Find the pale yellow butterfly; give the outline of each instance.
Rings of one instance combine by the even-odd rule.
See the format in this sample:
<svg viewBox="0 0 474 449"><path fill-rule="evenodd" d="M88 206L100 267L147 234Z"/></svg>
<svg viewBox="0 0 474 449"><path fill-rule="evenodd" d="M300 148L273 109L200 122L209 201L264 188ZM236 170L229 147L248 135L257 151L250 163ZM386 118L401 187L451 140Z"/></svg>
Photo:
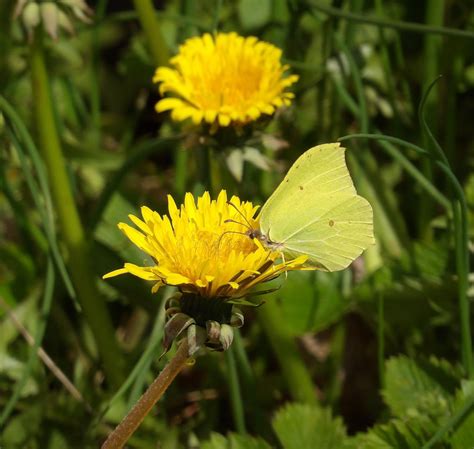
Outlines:
<svg viewBox="0 0 474 449"><path fill-rule="evenodd" d="M308 255L306 267L328 271L335 271L344 269L370 245L374 243L373 226L373 211L368 201L357 194L345 161L345 149L338 143L329 143L316 146L303 153L292 166L281 183L263 206L259 215L260 230L249 230L248 235L261 241L265 246L283 253L284 257L290 259L303 255Z"/></svg>

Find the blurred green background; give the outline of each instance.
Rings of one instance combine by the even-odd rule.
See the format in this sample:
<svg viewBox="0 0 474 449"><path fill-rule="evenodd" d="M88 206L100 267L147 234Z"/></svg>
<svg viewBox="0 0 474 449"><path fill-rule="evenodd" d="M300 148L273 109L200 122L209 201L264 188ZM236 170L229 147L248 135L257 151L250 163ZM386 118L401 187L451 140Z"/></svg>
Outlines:
<svg viewBox="0 0 474 449"><path fill-rule="evenodd" d="M100 276L128 261L143 265L145 258L115 227L143 204L165 214L168 192L180 203L186 190L196 193L223 189L262 205L297 156L312 146L357 133L393 136L404 141L358 138L346 139L348 163L358 191L374 205L376 245L346 271L338 273L290 273L260 309L245 309L246 322L228 355L208 352L185 370L128 444L132 448L330 449L335 448L472 448L474 444L474 391L469 306L473 293L469 266L474 198L474 7L468 0L395 1L357 0L161 1L89 1L93 14L79 0L55 4L67 13L75 31L59 30L56 39L27 30L36 17L15 16L16 1L3 0L0 9L0 442L1 448L96 448L167 362L159 359L164 319L162 305L171 288L152 295L148 283L127 275L105 283ZM283 49L283 59L301 79L294 85L295 101L272 120L259 123L254 130L231 138L213 135L211 161L194 146L198 132L188 124L175 124L153 109L160 96L151 80L157 65L164 64L186 38L215 30L256 36ZM445 161L419 119L418 110L424 93L440 74L423 106L427 124L446 155ZM229 378L235 363L238 379ZM429 153L421 156L414 144Z"/></svg>

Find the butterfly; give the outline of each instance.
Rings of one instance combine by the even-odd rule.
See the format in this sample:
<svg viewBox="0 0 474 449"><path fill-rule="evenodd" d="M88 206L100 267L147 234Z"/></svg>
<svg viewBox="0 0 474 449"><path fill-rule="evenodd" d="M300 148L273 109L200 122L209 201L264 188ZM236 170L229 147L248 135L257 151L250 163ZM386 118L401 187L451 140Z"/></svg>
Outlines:
<svg viewBox="0 0 474 449"><path fill-rule="evenodd" d="M247 233L249 237L258 239L264 246L282 253L284 257L290 259L303 255L307 256L306 267L330 272L344 269L369 246L374 243L373 226L373 211L369 202L357 194L345 161L345 149L338 143L328 143L313 147L301 155L289 170L284 179L263 206L258 217L259 229L249 229Z"/></svg>

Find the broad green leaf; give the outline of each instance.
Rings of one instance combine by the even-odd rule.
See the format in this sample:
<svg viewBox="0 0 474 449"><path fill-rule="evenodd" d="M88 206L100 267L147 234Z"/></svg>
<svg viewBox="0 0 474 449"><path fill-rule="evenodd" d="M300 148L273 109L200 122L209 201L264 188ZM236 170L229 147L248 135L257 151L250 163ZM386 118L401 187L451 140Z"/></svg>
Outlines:
<svg viewBox="0 0 474 449"><path fill-rule="evenodd" d="M127 215L132 214L141 217L140 213L136 209L133 205L126 200L122 195L116 193L112 198L104 213L103 217L95 232L95 238L101 243L112 249L120 255L126 261L142 266L150 263L150 259L134 245L129 240L118 228L117 225L120 222L124 222L133 226Z"/></svg>
<svg viewBox="0 0 474 449"><path fill-rule="evenodd" d="M300 272L298 273L291 273L276 294L281 300L281 306L283 315L288 328L294 335L300 335L306 332L322 330L326 328L340 317L346 309L350 302L341 295L340 277L335 273L312 272Z"/></svg>
<svg viewBox="0 0 474 449"><path fill-rule="evenodd" d="M432 331L433 325L450 323L457 312L453 298L455 294L456 285L452 277L433 280L424 279L411 275L401 275L392 267L384 267L357 285L353 291L352 297L369 320L375 320L377 304L374 300L374 288L383 297L386 332L395 338L406 339L414 332L425 334Z"/></svg>
<svg viewBox="0 0 474 449"><path fill-rule="evenodd" d="M278 411L273 421L273 427L284 449L301 449L305 448L324 449L340 449L343 442L346 437L346 432L341 419L332 417L330 410L318 407L300 404L291 404Z"/></svg>
<svg viewBox="0 0 474 449"><path fill-rule="evenodd" d="M448 261L448 253L446 245L438 242L431 242L429 243L416 241L418 242L414 242L412 250L404 252L401 262L407 271L408 272L415 270L418 275L423 278L436 280L441 278L445 274Z"/></svg>
<svg viewBox="0 0 474 449"><path fill-rule="evenodd" d="M386 402L395 416L402 418L427 415L440 418L449 415L451 398L450 394L456 386L456 378L446 371L446 364L435 360L428 362L416 362L404 356L400 356L386 361L386 384L383 394Z"/></svg>

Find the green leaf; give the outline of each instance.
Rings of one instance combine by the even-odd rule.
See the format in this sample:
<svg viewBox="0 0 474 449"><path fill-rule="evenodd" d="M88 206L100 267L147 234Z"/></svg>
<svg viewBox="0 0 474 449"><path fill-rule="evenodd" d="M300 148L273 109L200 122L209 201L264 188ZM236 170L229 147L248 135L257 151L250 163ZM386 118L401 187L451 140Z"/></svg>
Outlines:
<svg viewBox="0 0 474 449"><path fill-rule="evenodd" d="M469 412L465 418L456 429L452 435L451 439L452 449L472 449L474 446L474 406L471 406ZM474 395L474 381L470 380L462 383L461 390L457 392L455 402L453 414L461 410L465 406L466 402L471 401Z"/></svg>
<svg viewBox="0 0 474 449"><path fill-rule="evenodd" d="M12 313L14 313L17 320L28 330L30 334L33 334L37 325L37 318L38 296L40 292L38 289L34 289L26 300L25 299L18 305L12 309ZM8 346L17 338L20 336L20 332L18 328L8 315L4 315L0 321L0 352L7 351Z"/></svg>
<svg viewBox="0 0 474 449"><path fill-rule="evenodd" d="M210 439L202 444L201 449L271 449L271 447L263 440L259 438L254 438L250 436L246 435L230 434L226 437L220 434L212 433Z"/></svg>
<svg viewBox="0 0 474 449"><path fill-rule="evenodd" d="M397 268L389 265L382 268L356 286L353 291L352 296L368 320L375 320L377 304L374 300L374 287L383 297L386 332L394 338L406 341L413 333L428 334L433 331L433 326L452 322L457 314L452 298L455 293L456 285L451 276L438 279L423 279L418 276L408 275L397 273ZM450 348L451 342L441 342Z"/></svg>
<svg viewBox="0 0 474 449"><path fill-rule="evenodd" d="M284 317L289 329L293 335L300 335L306 332L318 331L326 328L342 316L349 303L341 294L340 279L338 275L334 273L314 272L300 272L289 275L287 280L283 283L282 287L276 294L281 300L281 306Z"/></svg>
<svg viewBox="0 0 474 449"><path fill-rule="evenodd" d="M6 448L13 449L17 449L31 447L36 447L31 445L27 444L32 436L38 433L41 421L41 417L44 412L44 404L38 403L30 405L26 408L24 412L12 418L2 431L0 445Z"/></svg>
<svg viewBox="0 0 474 449"><path fill-rule="evenodd" d="M53 429L50 433L48 440L47 448L50 449L62 449L68 447L68 443L66 439L62 433L55 429Z"/></svg>
<svg viewBox="0 0 474 449"><path fill-rule="evenodd" d="M448 261L448 253L446 245L436 242L431 242L429 243L416 241L418 242L414 242L412 250L404 252L402 256L401 264L405 266L407 273L414 269L422 278L435 280L440 278L445 274Z"/></svg>
<svg viewBox="0 0 474 449"><path fill-rule="evenodd" d="M372 429L366 434L361 434L351 440L350 444L344 444L343 449L420 449L438 428L437 423L425 416L417 416L419 417L403 420L395 419L386 424L379 425ZM437 445L432 448L437 449L445 448L447 446L441 445Z"/></svg>
<svg viewBox="0 0 474 449"><path fill-rule="evenodd" d="M386 384L383 394L386 402L395 416L402 418L428 415L434 418L439 418L449 415L451 399L451 394L454 390L456 383L456 377L450 373L447 362L441 362L434 359L429 362L416 362L404 356L389 359L386 364Z"/></svg>
<svg viewBox="0 0 474 449"><path fill-rule="evenodd" d="M455 402L453 396L458 383L458 379L462 374L459 368L443 360L432 358L428 361L420 361L416 362L404 356L390 359L386 366L386 386L383 392L386 401L396 418L383 425L378 425L365 434L361 434L350 440L343 449L419 449L432 439L444 424L453 417L453 408L455 413L466 406L466 402L472 400L471 393L474 393L474 383L465 383L465 392L459 392ZM474 425L469 415L456 430L460 432L457 438L453 435L453 441L457 441L459 446L448 446L446 440L448 433L440 435L436 443L432 443L431 449L451 448L458 449L472 449L474 440L471 429Z"/></svg>
<svg viewBox="0 0 474 449"><path fill-rule="evenodd" d="M135 207L130 203L120 194L116 193L110 201L104 213L102 220L96 229L95 234L97 241L112 249L128 262L136 263L141 266L151 263L151 259L148 257L134 245L130 241L118 228L117 225L120 222L124 222L133 226L128 217L129 214L140 216Z"/></svg>
<svg viewBox="0 0 474 449"><path fill-rule="evenodd" d="M276 433L284 448L285 449L301 449L305 448L330 449L340 449L346 436L346 432L341 419L332 417L330 410L308 405L298 404L291 404L278 411L273 421L273 426Z"/></svg>
<svg viewBox="0 0 474 449"><path fill-rule="evenodd" d="M240 20L243 28L247 29L251 29L260 27L266 24L270 18L271 14L272 2L269 0L259 0L257 3L253 0L240 0L238 7L238 11Z"/></svg>
<svg viewBox="0 0 474 449"><path fill-rule="evenodd" d="M17 381L21 379L23 371L25 366L25 362L21 361L14 357L9 355L8 353L0 352L0 375L7 377L12 380ZM25 397L37 394L40 388L36 380L33 376L30 376L23 387L21 393L21 397Z"/></svg>

